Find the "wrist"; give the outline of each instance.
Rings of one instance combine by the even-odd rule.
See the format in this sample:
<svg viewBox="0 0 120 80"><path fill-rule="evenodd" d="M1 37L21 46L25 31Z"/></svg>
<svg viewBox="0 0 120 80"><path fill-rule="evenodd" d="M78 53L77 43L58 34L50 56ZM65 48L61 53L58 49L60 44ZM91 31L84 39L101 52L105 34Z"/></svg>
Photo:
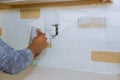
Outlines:
<svg viewBox="0 0 120 80"><path fill-rule="evenodd" d="M29 49L32 51L34 58L36 56L38 52L37 47L34 47L36 46L31 44L28 48Z"/></svg>

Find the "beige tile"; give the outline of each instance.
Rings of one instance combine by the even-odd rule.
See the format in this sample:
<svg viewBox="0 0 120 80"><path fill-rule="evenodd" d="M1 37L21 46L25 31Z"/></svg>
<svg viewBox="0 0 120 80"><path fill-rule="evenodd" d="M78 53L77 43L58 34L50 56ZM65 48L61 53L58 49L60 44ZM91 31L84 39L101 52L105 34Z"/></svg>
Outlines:
<svg viewBox="0 0 120 80"><path fill-rule="evenodd" d="M102 62L116 63L120 63L120 52L108 52L96 51L92 51L91 58L93 61Z"/></svg>
<svg viewBox="0 0 120 80"><path fill-rule="evenodd" d="M40 16L40 9L21 9L20 11L20 15L21 19L38 19Z"/></svg>

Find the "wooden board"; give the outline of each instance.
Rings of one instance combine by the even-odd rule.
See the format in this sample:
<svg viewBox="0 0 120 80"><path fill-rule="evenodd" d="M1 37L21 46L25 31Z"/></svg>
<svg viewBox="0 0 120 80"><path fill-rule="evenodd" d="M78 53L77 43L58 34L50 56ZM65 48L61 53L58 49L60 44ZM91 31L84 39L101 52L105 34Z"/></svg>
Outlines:
<svg viewBox="0 0 120 80"><path fill-rule="evenodd" d="M12 6L7 4L1 4L0 2L0 9L7 9L10 8L8 9L12 8Z"/></svg>
<svg viewBox="0 0 120 80"><path fill-rule="evenodd" d="M38 2L33 1L35 2L25 1L21 1L23 2L19 1L15 2L16 3L12 2L13 3L9 2L11 3L7 2L3 4L6 4L6 7L8 5L12 5L9 7L16 8L30 8L43 7L58 7L63 6L61 7L66 6L72 6L83 5L96 4L106 3L110 3L113 1L109 0L68 0L62 1L64 0L60 1L55 0L57 1L53 0L55 1L50 1L46 2L48 1L44 2L44 0L42 3Z"/></svg>
<svg viewBox="0 0 120 80"><path fill-rule="evenodd" d="M108 52L96 51L92 51L91 57L92 61L103 62L116 63L120 63L120 52Z"/></svg>
<svg viewBox="0 0 120 80"><path fill-rule="evenodd" d="M27 4L25 5L26 4L14 5L11 7L16 8L29 8L33 7L31 8L36 7L59 7L63 6L61 7L66 6L70 6L83 5L96 4L105 3L109 3L109 0L105 1L107 2L103 2L100 0L83 0L79 1L71 1L57 2L43 3Z"/></svg>

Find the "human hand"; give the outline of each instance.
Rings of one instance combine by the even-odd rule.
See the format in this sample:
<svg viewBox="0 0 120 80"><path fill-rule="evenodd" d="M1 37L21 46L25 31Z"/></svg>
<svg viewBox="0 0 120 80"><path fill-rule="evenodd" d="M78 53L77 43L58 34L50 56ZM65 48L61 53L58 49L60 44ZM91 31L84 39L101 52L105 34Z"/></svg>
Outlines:
<svg viewBox="0 0 120 80"><path fill-rule="evenodd" d="M29 45L28 49L29 49L34 53L32 54L36 57L41 51L42 50L47 47L47 38L45 37L45 33L42 33L38 28L36 31L37 35L33 40L31 44Z"/></svg>

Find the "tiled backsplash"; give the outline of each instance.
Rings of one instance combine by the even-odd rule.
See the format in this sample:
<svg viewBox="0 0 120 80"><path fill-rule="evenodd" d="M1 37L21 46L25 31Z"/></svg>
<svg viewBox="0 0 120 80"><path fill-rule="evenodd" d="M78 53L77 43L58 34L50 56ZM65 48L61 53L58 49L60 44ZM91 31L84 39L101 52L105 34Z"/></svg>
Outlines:
<svg viewBox="0 0 120 80"><path fill-rule="evenodd" d="M35 64L47 67L62 68L74 70L83 70L91 72L101 73L110 74L115 74L119 73L120 68L120 64L107 63L101 62L93 62L91 59L91 51L95 50L100 51L111 51L120 52L120 39L119 35L120 31L120 21L119 23L120 15L120 10L119 5L120 7L120 1L118 0L114 0L114 3L110 5L96 5L82 6L82 8L78 7L74 8L76 7L70 9L69 7L65 8L42 8L40 14L40 15L44 17L45 21L45 26L47 27L51 27L53 23L54 24L58 23L59 25L59 34L56 38L52 39L52 48L48 48L43 51L39 57L39 60L35 60ZM28 45L30 34L30 27L26 24L33 21L37 19L20 19L20 16L19 9L13 9L11 10L0 10L0 26L2 26L3 31L2 35L2 39L10 45L16 49L19 49L26 48ZM106 19L106 27L104 28L88 28L86 29L78 27L76 19L78 16L78 18L91 17L105 17ZM61 21L64 20L66 21Z"/></svg>

